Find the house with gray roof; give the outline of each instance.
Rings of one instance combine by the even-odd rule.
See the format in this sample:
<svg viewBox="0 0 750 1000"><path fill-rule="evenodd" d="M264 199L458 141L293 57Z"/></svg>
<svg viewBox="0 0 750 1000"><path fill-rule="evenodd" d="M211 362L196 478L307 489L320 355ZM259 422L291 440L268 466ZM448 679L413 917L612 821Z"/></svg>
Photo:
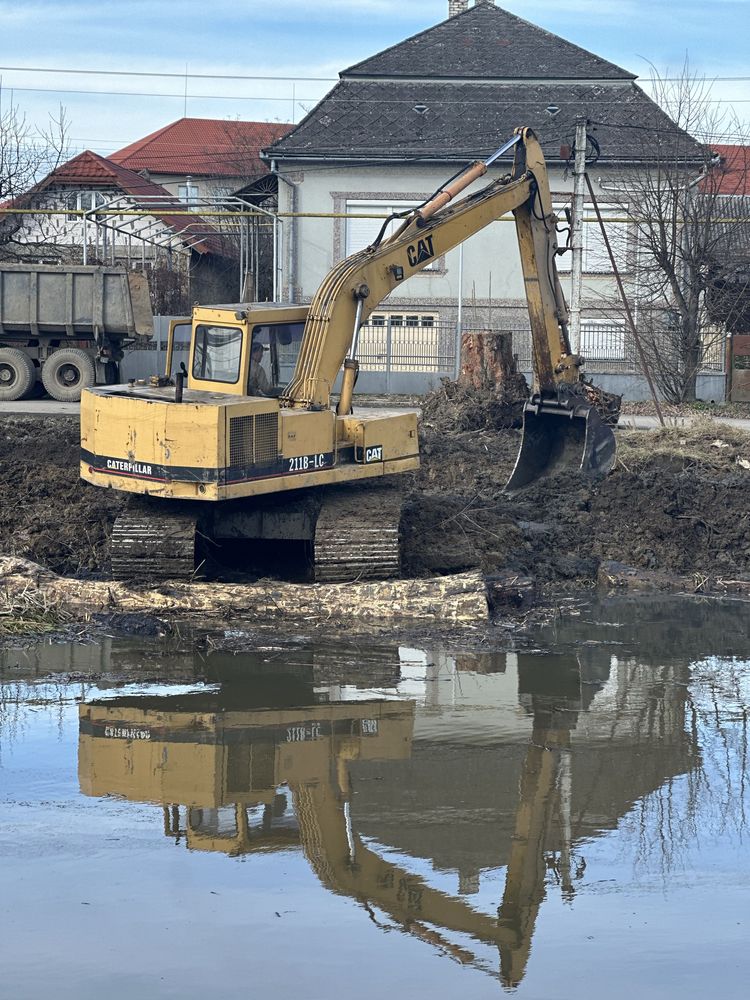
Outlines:
<svg viewBox="0 0 750 1000"><path fill-rule="evenodd" d="M571 201L573 181L570 153L579 116L588 118L591 143L586 156L619 265L627 279L635 258L634 241L612 182L622 170L641 168L648 155L643 135L660 136L664 142L693 142L641 89L632 73L495 5L493 0L448 0L448 19L342 71L338 83L299 124L263 153L280 179L279 210L284 214L284 248L278 259L285 296L306 303L335 261L371 243L389 213L419 204L468 161L487 158L521 125L535 129L546 155L554 199L561 215ZM529 361L528 321L514 226L511 219L497 221L397 288L373 318L375 324L442 328L442 340L433 344L449 370L458 318L465 329L515 330L514 348L522 361ZM626 332L615 302L611 269L598 227L585 224L582 351L601 360L598 370L626 370ZM493 165L483 183L507 172L511 154ZM382 347L370 340L373 357L367 359L367 337L362 342L364 370ZM418 366L419 358L404 347L405 368ZM558 258L563 275L570 270L570 253Z"/></svg>

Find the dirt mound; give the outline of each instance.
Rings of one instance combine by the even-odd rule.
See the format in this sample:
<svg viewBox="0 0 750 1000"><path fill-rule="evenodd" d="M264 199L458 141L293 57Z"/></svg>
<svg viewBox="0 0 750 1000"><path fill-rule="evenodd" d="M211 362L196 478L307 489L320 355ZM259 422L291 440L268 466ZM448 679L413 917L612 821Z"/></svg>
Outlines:
<svg viewBox="0 0 750 1000"><path fill-rule="evenodd" d="M487 573L502 567L535 577L540 583L554 585L595 580L601 560L619 560L639 567L675 573L729 577L750 575L750 515L747 511L747 492L750 487L750 435L707 420L688 429L653 432L617 432L618 458L614 471L601 483L590 485L571 473L540 481L510 497L501 492L511 470L521 436L513 432L425 436L423 465L416 477L405 521L406 558L409 570L416 573L481 566Z"/></svg>
<svg viewBox="0 0 750 1000"><path fill-rule="evenodd" d="M42 417L4 416L0 438L0 552L26 557L64 575L89 575L107 572L109 557L109 539L112 523L124 503L124 495L92 487L79 479L79 425L76 417Z"/></svg>
<svg viewBox="0 0 750 1000"><path fill-rule="evenodd" d="M521 426L523 405L528 396L528 386L522 374L514 373L496 385L479 387L443 379L440 387L425 397L421 405L422 423L431 430L443 434L489 429L497 430Z"/></svg>
<svg viewBox="0 0 750 1000"><path fill-rule="evenodd" d="M602 482L591 486L572 474L540 481L512 497L502 492L517 454L521 433L514 430L479 430L445 434L425 424L422 433L422 467L398 480L407 495L403 526L406 573L418 576L480 567L487 573L503 569L534 577L540 584L555 587L593 582L602 561L617 560L650 570L738 579L750 576L750 515L747 500L750 484L750 435L706 420L691 427L654 432L618 431L618 460L612 473ZM110 527L125 501L123 494L95 488L78 480L78 421L73 418L5 417L0 442L0 552L23 556L62 574L85 576L107 575Z"/></svg>

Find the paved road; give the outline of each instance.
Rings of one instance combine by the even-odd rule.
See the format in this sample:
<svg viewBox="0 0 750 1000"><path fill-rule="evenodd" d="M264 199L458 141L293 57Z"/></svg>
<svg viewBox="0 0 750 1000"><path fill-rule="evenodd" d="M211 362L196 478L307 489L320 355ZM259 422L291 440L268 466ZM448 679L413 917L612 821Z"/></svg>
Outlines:
<svg viewBox="0 0 750 1000"><path fill-rule="evenodd" d="M653 429L659 427L659 421L656 416L626 415L621 415L618 427L625 429ZM750 419L722 417L712 417L716 422L745 430L750 432ZM682 426L690 423L693 418L689 417L673 417L665 416L665 424L668 428Z"/></svg>
<svg viewBox="0 0 750 1000"><path fill-rule="evenodd" d="M38 415L77 415L80 410L80 403L61 402L46 399L44 400L31 400L11 402L0 402L0 420L4 414Z"/></svg>
<svg viewBox="0 0 750 1000"><path fill-rule="evenodd" d="M81 406L77 403L64 403L46 399L11 402L0 402L0 421L4 414L44 415L77 415ZM654 429L660 425L657 416L626 415L620 417L619 427L623 429ZM750 431L750 419L716 417L717 422ZM693 418L687 417L665 417L667 427L683 426ZM382 405L403 409L416 409L412 406L400 407L394 400L383 400ZM368 404L372 406L376 400L368 398Z"/></svg>

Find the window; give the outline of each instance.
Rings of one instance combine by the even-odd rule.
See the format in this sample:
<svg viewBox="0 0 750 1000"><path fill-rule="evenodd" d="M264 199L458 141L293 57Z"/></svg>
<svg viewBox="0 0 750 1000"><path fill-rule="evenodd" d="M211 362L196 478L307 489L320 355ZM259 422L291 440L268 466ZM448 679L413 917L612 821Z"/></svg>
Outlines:
<svg viewBox="0 0 750 1000"><path fill-rule="evenodd" d="M612 274L612 267L601 230L592 204L584 204L582 272L592 274ZM627 248L628 226L627 222L622 221L627 213L627 206L600 205L599 208L618 269L622 271L627 271ZM572 268L572 255L570 251L556 258L558 270L563 273L569 273ZM564 217L564 205L556 204L553 209L560 217Z"/></svg>
<svg viewBox="0 0 750 1000"><path fill-rule="evenodd" d="M82 211L89 211L98 207L106 203L107 199L103 193L99 191L90 191L81 190L69 192L64 198L64 206L68 213L67 217L68 221L75 221L81 217L74 213Z"/></svg>
<svg viewBox="0 0 750 1000"><path fill-rule="evenodd" d="M243 330L238 328L199 325L196 330L192 377L201 380L229 383L236 383L239 378Z"/></svg>
<svg viewBox="0 0 750 1000"><path fill-rule="evenodd" d="M301 345L304 328L304 322L293 322L289 323L276 323L268 325L255 325L252 330L252 342L262 342L269 350L271 369L271 381L273 385L286 384L292 377Z"/></svg>
<svg viewBox="0 0 750 1000"><path fill-rule="evenodd" d="M370 218L346 218L346 226L345 251L347 256L364 249L373 243L380 232L386 217L394 213L401 213L420 206L421 202L413 201L381 200L346 200L345 214L379 216ZM397 219L389 221L382 238L390 237L401 224L402 220ZM434 261L421 270L430 270L436 268L436 261Z"/></svg>
<svg viewBox="0 0 750 1000"><path fill-rule="evenodd" d="M433 314L411 313L407 314L386 312L378 312L371 315L366 325L374 327L385 327L390 325L392 329L398 327L421 328L431 328L437 324L437 316Z"/></svg>
<svg viewBox="0 0 750 1000"><path fill-rule="evenodd" d="M186 183L178 185L178 199L192 209L197 207L199 192L198 186L187 179Z"/></svg>

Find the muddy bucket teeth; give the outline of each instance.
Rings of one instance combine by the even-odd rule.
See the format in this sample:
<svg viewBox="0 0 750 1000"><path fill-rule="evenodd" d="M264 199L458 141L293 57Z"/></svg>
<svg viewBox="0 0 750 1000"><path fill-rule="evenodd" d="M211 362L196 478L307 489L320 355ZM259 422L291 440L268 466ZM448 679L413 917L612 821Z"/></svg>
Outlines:
<svg viewBox="0 0 750 1000"><path fill-rule="evenodd" d="M514 492L538 480L567 470L574 471L591 480L603 479L614 466L616 446L613 430L602 420L594 405L576 396L547 398L536 395L524 406L522 442L513 471L505 488L505 492Z"/></svg>

